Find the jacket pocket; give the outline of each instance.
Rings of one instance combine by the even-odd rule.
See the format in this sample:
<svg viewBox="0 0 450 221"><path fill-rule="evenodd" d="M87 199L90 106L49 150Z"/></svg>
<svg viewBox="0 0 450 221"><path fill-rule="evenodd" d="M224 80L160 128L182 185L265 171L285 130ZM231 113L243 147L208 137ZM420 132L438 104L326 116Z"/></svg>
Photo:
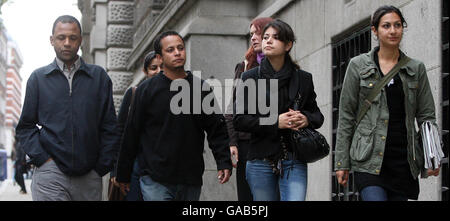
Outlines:
<svg viewBox="0 0 450 221"><path fill-rule="evenodd" d="M350 149L350 158L355 161L362 162L368 160L373 150L374 144L374 136L372 136L373 130L368 129L363 127L358 127L358 128L355 132Z"/></svg>
<svg viewBox="0 0 450 221"><path fill-rule="evenodd" d="M369 80L361 80L360 83L360 97L362 101L365 101L375 86L377 82L377 80L367 79ZM377 94L377 96L373 99L372 103L378 103L380 99L381 93L381 92Z"/></svg>
<svg viewBox="0 0 450 221"><path fill-rule="evenodd" d="M417 81L411 81L407 83L408 89L407 94L408 92L408 94L407 98L409 103L414 107L414 106L416 103L416 99L417 93L419 86L419 82Z"/></svg>

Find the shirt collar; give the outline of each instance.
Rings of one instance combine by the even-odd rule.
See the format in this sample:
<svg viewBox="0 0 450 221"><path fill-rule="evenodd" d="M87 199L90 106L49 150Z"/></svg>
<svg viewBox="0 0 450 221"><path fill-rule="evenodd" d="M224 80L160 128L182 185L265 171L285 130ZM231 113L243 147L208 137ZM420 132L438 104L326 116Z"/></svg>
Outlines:
<svg viewBox="0 0 450 221"><path fill-rule="evenodd" d="M77 63L77 65L79 65L77 70L82 71L82 72L87 74L89 77L93 77L91 70L83 60L80 56L75 63ZM57 57L53 62L44 69L45 74L47 75L58 69L62 71L61 66L57 63L60 61ZM63 63L62 60L61 63ZM63 64L62 67L64 66Z"/></svg>
<svg viewBox="0 0 450 221"><path fill-rule="evenodd" d="M74 70L75 70L75 71L79 69L81 65L81 60L79 55L77 59L74 63L70 69L71 71ZM61 69L59 70L65 71L63 70L67 69L67 67L65 63L57 57L56 58L56 62L57 66Z"/></svg>

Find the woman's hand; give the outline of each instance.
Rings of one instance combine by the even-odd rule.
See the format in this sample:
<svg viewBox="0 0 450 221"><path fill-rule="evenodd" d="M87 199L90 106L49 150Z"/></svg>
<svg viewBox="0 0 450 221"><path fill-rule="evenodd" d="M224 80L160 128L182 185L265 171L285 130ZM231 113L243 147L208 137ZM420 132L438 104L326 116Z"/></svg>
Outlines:
<svg viewBox="0 0 450 221"><path fill-rule="evenodd" d="M303 128L305 128L309 126L309 122L307 117L300 112L299 113L298 115L300 120L298 122L298 128L296 130Z"/></svg>
<svg viewBox="0 0 450 221"><path fill-rule="evenodd" d="M292 111L291 111L284 113L280 115L279 116L279 129L291 129L295 128L295 126L298 120L296 116L297 116L296 112Z"/></svg>
<svg viewBox="0 0 450 221"><path fill-rule="evenodd" d="M336 171L336 177L338 181L338 183L345 187L347 184L349 177L349 171L347 170L338 170L340 171Z"/></svg>
<svg viewBox="0 0 450 221"><path fill-rule="evenodd" d="M438 168L434 170L428 169L427 172L428 176L438 176L440 172L440 168Z"/></svg>
<svg viewBox="0 0 450 221"><path fill-rule="evenodd" d="M299 111L295 111L291 109L289 111L279 116L279 128L282 129L286 129L299 130L299 129L307 127L309 124L309 122L306 116L304 115Z"/></svg>

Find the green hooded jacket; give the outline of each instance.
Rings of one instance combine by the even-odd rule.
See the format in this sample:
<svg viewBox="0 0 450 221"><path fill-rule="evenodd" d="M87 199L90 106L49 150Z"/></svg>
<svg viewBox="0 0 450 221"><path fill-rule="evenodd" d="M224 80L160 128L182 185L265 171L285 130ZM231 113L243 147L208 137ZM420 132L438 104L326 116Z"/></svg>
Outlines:
<svg viewBox="0 0 450 221"><path fill-rule="evenodd" d="M339 117L335 153L335 171L342 170L350 170L378 175L380 174L385 150L389 119L389 111L384 87L374 101L359 125L356 125L356 117L366 97L381 78L379 70L374 60L374 55L379 49L375 48L371 52L357 56L350 61L346 73L340 98L339 111ZM406 123L408 144L407 149L407 155L412 175L416 180L420 173L424 171L424 155L421 143L419 143L419 135L415 124L420 125L425 121L429 121L436 125L435 104L424 64L417 60L411 59L407 64L400 68L399 75L402 81L405 100ZM400 56L406 56L402 51ZM426 178L426 172L421 175Z"/></svg>

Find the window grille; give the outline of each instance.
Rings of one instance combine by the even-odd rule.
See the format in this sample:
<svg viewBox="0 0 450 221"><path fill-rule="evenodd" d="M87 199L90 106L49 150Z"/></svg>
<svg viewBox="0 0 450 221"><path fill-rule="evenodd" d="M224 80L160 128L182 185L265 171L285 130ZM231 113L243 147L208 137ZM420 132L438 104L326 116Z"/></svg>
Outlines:
<svg viewBox="0 0 450 221"><path fill-rule="evenodd" d="M363 28L349 34L332 42L332 60L333 102L333 124L332 157L334 163L336 135L338 122L339 104L340 95L345 74L350 59L361 54L369 52L371 48L371 39L370 26L368 25ZM338 184L334 170L334 164L333 162L332 185L332 201L358 201L360 197L355 186L352 172L350 172L348 185L345 188Z"/></svg>
<svg viewBox="0 0 450 221"><path fill-rule="evenodd" d="M441 167L442 179L442 201L449 201L449 165L448 161L450 140L449 131L449 123L450 125L449 116L449 70L449 30L450 26L449 17L450 13L449 8L449 0L442 0L442 43L443 47L442 58L442 109L442 137L444 144L443 149L446 157Z"/></svg>

